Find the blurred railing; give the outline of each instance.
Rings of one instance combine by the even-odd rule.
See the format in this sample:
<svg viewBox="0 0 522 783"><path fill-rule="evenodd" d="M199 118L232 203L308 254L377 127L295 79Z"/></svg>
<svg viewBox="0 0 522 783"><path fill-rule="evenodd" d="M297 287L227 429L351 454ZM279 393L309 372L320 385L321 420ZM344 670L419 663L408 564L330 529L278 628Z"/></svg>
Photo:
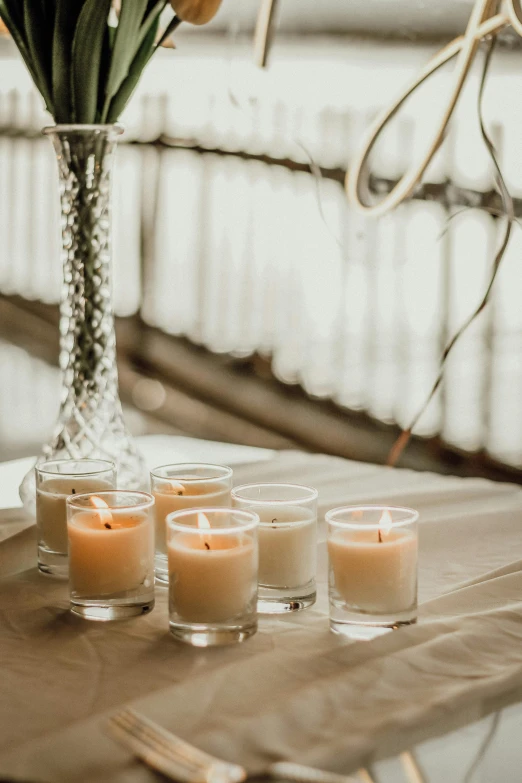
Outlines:
<svg viewBox="0 0 522 783"><path fill-rule="evenodd" d="M288 384L300 384L308 394L387 423L407 424L425 397L438 368L443 345L474 308L484 291L497 238L497 203L486 156L480 145L471 89L444 153L429 173L426 185L412 201L381 221L367 221L348 209L342 183L350 152L375 109L428 52L379 51L379 68L371 51L354 50L345 61L329 46L308 59L290 45L286 57L270 75L257 74L251 83L240 69L241 54L232 62L219 54L179 58L175 76L150 73L128 116L127 142L119 151L115 189L115 308L119 316L138 315L142 322L171 335L182 336L219 354L267 356L276 377ZM504 463L522 467L522 377L521 236L515 232L491 305L462 340L448 363L445 384L420 423L418 434L438 436L465 452L483 450ZM44 121L37 99L19 74L12 90L0 92L0 293L48 303L58 303L61 279L55 171L52 150L38 132ZM515 127L522 105L516 71L497 81L488 106L501 159L522 218L522 173ZM432 95L426 94L415 109L422 113L403 117L374 160L375 187L385 189L400 173L435 111ZM510 78L512 91L508 118L502 116ZM347 90L357 76L364 88ZM504 54L501 66L510 70L509 53ZM434 91L445 88L444 75Z"/></svg>

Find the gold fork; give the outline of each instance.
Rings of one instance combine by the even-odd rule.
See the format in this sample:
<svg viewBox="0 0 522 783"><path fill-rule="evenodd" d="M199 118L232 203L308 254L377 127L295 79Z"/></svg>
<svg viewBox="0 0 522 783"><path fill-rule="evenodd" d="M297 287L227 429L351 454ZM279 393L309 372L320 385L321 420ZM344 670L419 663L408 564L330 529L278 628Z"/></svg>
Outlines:
<svg viewBox="0 0 522 783"><path fill-rule="evenodd" d="M171 779L183 783L241 783L247 779L248 773L243 767L214 757L200 750L168 731L149 719L129 708L125 708L110 718L108 726L112 736L146 764ZM327 772L289 762L278 762L269 766L265 774L270 777L294 781L298 783L358 783L354 778Z"/></svg>

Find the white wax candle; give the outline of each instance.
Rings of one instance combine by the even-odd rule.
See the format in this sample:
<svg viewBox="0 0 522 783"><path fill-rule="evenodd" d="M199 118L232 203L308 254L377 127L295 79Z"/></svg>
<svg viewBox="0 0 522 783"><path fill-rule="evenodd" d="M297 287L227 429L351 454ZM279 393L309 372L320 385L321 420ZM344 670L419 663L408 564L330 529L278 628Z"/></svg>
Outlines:
<svg viewBox="0 0 522 783"><path fill-rule="evenodd" d="M68 521L69 551L69 573L71 592L83 598L107 596L132 591L144 585L153 584L154 574L154 529L148 514L140 511L119 511L111 510L111 512L79 511Z"/></svg>
<svg viewBox="0 0 522 783"><path fill-rule="evenodd" d="M416 605L417 585L417 535L412 531L395 527L388 533L381 533L382 543L377 530L340 530L334 533L328 542L328 552L335 590L348 605L359 611L377 614L386 614L408 610Z"/></svg>
<svg viewBox="0 0 522 783"><path fill-rule="evenodd" d="M259 584L262 586L282 588L297 588L305 585L315 578L317 555L317 524L315 516L307 508L274 504L256 505L249 508L260 516L261 523L258 530L259 542Z"/></svg>
<svg viewBox="0 0 522 783"><path fill-rule="evenodd" d="M152 493L155 499L156 543L156 551L163 554L167 554L166 532L166 518L170 513L187 508L204 507L225 507L230 505L230 489L222 484L213 480L206 481L188 482L184 484L182 479L170 481L166 479L154 487Z"/></svg>
<svg viewBox="0 0 522 783"><path fill-rule="evenodd" d="M182 621L193 623L216 623L230 620L247 612L255 605L257 589L257 556L251 539L244 535L207 535L203 533L178 533L169 541L168 552L170 605Z"/></svg>
<svg viewBox="0 0 522 783"><path fill-rule="evenodd" d="M71 477L65 477L49 479L41 483L36 492L36 518L40 545L53 552L66 554L68 547L66 511L66 499L69 495L105 491L113 488L109 481L98 478L86 476Z"/></svg>

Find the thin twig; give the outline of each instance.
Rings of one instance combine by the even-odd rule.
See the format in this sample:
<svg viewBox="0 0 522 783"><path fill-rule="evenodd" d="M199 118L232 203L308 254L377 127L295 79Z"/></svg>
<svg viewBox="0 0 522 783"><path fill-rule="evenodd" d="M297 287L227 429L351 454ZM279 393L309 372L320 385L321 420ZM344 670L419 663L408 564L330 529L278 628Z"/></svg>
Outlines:
<svg viewBox="0 0 522 783"><path fill-rule="evenodd" d="M505 182L497 159L495 149L485 127L483 111L483 101L487 77L497 38L491 37L488 42L481 78L478 100L478 114L481 134L485 145L494 166L496 182L499 190L505 215L507 222L502 241L494 260L492 272L486 291L481 301L476 309L454 335L447 345L442 355L439 372L428 396L408 428L404 429L390 450L386 465L395 466L411 437L413 430L424 413L443 380L446 361L459 339L485 308L489 301L493 286L511 236L512 228L515 218L513 201Z"/></svg>
<svg viewBox="0 0 522 783"><path fill-rule="evenodd" d="M330 226L326 217L324 208L322 190L321 186L323 182L323 177L321 169L319 165L309 150L302 141L296 138L295 141L296 145L300 147L308 158L308 165L313 178L314 179L316 200L320 217L327 231L340 249L344 254L344 245L334 231Z"/></svg>
<svg viewBox="0 0 522 783"><path fill-rule="evenodd" d="M322 186L324 178L320 166L304 142L299 137L294 136L292 140L304 153L307 159L306 163L309 168L314 181L316 201L320 217L328 233L344 255L345 246L329 224L325 213ZM230 85L232 78L232 65L234 57L233 53L237 46L237 41L240 29L239 0L236 0L235 10L236 16L229 27L228 35L232 42L232 46L228 48L231 53L228 61L229 73L229 82L227 86L227 91L230 102L236 108L252 119L252 111L251 107L246 108L243 101L240 100L234 92ZM272 12L275 11L276 3L272 4Z"/></svg>
<svg viewBox="0 0 522 783"><path fill-rule="evenodd" d="M478 207L472 206L466 206L457 210L447 217L444 227L437 238L437 241L442 240L446 235L449 229L450 224L454 219L463 215L471 210L479 210L495 217L505 217L506 215L505 211L489 207L482 206ZM522 220L514 217L514 223L522 230Z"/></svg>

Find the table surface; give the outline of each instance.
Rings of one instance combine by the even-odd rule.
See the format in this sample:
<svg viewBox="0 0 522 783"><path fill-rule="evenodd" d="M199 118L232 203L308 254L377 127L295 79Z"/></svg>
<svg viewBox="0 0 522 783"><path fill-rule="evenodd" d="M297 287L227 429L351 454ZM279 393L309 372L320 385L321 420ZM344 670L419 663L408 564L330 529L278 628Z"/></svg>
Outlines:
<svg viewBox="0 0 522 783"><path fill-rule="evenodd" d="M282 619L261 619L259 633L243 645L199 651L178 643L168 633L166 590L158 589L156 608L150 615L116 623L89 623L69 614L66 584L40 576L35 569L36 540L33 522L24 518L13 491L28 465L24 461L0 466L0 624L0 777L38 781L144 782L158 779L107 736L104 727L108 714L129 703L153 719L210 752L246 765L253 772L262 771L270 762L284 758L346 773L376 763L384 782L407 780L391 761L379 762L417 744L425 767L438 758L432 781L461 780L486 736L494 735L502 724L505 737L520 736L521 712L515 705L522 696L522 491L518 486L385 468L326 456L289 452L275 453L180 438L146 438L141 442L150 465L186 459L233 463L236 484L254 480L305 483L319 489L319 598L314 608ZM420 623L367 642L350 642L328 632L324 511L342 504L367 502L414 506L420 510ZM506 764L502 781L518 780L515 742L500 753ZM443 760L438 737L462 726L469 726L456 740L445 737ZM505 707L500 722L493 714ZM470 742L461 751L464 734Z"/></svg>

